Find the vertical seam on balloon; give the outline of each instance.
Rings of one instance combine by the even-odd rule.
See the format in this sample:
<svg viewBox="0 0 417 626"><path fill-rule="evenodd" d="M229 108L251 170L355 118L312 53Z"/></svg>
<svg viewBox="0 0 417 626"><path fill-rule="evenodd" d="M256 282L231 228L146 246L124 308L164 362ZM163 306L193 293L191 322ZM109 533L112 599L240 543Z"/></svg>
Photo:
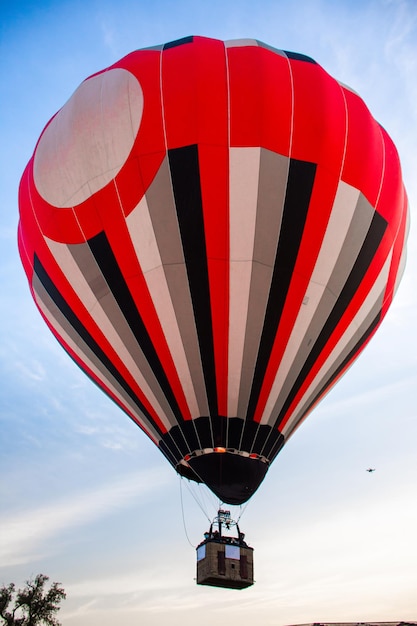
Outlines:
<svg viewBox="0 0 417 626"><path fill-rule="evenodd" d="M382 161L383 159L381 175L380 184L375 204L375 211L377 211L380 198L382 190L383 183L385 178L386 158L385 142L383 138L382 132L380 127L378 124L379 135L381 140L382 148Z"/></svg>
<svg viewBox="0 0 417 626"><path fill-rule="evenodd" d="M120 209L122 220L125 221L125 214L123 208L123 206L119 191L116 179L114 177L113 182L118 200L118 204Z"/></svg>
<svg viewBox="0 0 417 626"><path fill-rule="evenodd" d="M268 460L271 461L270 456L270 452L271 454L272 450L276 444L276 442L271 444L269 451L268 456L266 455L265 450L273 433L274 433L278 432L280 436L278 439L279 441L280 438L284 438L284 436L277 426L277 428L276 428L272 425L267 424L265 425L270 426L270 430L266 439L259 453L261 455L265 455ZM258 423L261 424L261 422ZM285 443L285 438L284 441Z"/></svg>
<svg viewBox="0 0 417 626"><path fill-rule="evenodd" d="M163 54L163 48L160 52L159 77L160 94L161 108L161 117L163 132L164 137L165 151L167 151L167 137L166 132L165 115L164 102L163 89L162 76ZM172 180L171 183L172 186Z"/></svg>
<svg viewBox="0 0 417 626"><path fill-rule="evenodd" d="M196 425L195 420L193 419L191 419L191 423L192 423L197 440L200 448L201 450L202 444L201 446L201 441L199 435Z"/></svg>
<svg viewBox="0 0 417 626"><path fill-rule="evenodd" d="M249 451L251 453L253 453L254 447L258 434L261 424L259 421L257 424L256 432L254 435L253 441L251 447Z"/></svg>
<svg viewBox="0 0 417 626"><path fill-rule="evenodd" d="M293 138L294 122L294 85L292 69L290 60L287 55L286 57L289 73L291 88L291 109L290 132L289 142L288 155L289 159L291 159ZM261 453L262 454L271 436L272 432L277 429L272 428L262 448ZM242 430L242 438L243 436L243 428Z"/></svg>
<svg viewBox="0 0 417 626"><path fill-rule="evenodd" d="M127 95L129 114L130 126L132 137L134 136L136 137L134 131L133 119L132 118L131 95L131 80L129 76L129 79L127 83ZM138 131L138 133L140 128L143 117L144 100L143 91L141 86L139 82L142 94L142 112Z"/></svg>
<svg viewBox="0 0 417 626"><path fill-rule="evenodd" d="M163 85L163 55L164 49L161 49L160 54L160 62L159 66L160 70L159 75L160 99L161 103L161 117L164 139L165 151L168 156L168 150L166 129L165 116L164 100ZM170 167L168 167L169 174L171 187L171 193L175 201L175 198L172 180L172 175ZM196 433L198 441L200 441L196 427L192 419L193 423L194 429ZM171 434L170 436L176 446L175 442L173 439ZM184 434L182 433L184 438ZM169 164L169 158L168 161ZM212 436L213 439L213 433Z"/></svg>
<svg viewBox="0 0 417 626"><path fill-rule="evenodd" d="M165 118L164 98L163 89L163 74L162 70L163 62L163 56L164 48L162 48L160 52L159 75L160 100L161 102L161 117L164 139L164 144L166 155L168 151ZM168 167L170 177L171 191L174 198L171 171ZM181 452L175 442L169 430L168 433L177 449ZM187 443L187 441L183 433L181 429L182 436Z"/></svg>
<svg viewBox="0 0 417 626"><path fill-rule="evenodd" d="M229 300L228 310L227 314L228 318L227 339L227 350L226 363L227 371L226 390L228 390L230 373L229 368L229 358L230 308L230 272L231 268L230 247L230 145L231 141L230 120L230 73L228 51L224 41L223 43L225 58L226 75L227 97L227 156L228 170L227 182L228 188L227 192L228 202L227 206L228 216L228 245L229 249L228 270L228 292L227 296ZM227 401L226 397L226 448L228 447L229 439L229 419Z"/></svg>
<svg viewBox="0 0 417 626"><path fill-rule="evenodd" d="M106 143L104 137L103 114L103 100L104 82L106 75L109 70L108 71L108 67L105 72L102 74L100 82L100 133L103 144L105 147ZM88 185L90 193L90 196L92 196L90 185L88 180ZM114 182L114 178L113 176L113 180Z"/></svg>
<svg viewBox="0 0 417 626"><path fill-rule="evenodd" d="M275 458L281 450L287 441L281 432L281 437L276 440L272 446L270 450L269 455L270 463L272 463Z"/></svg>
<svg viewBox="0 0 417 626"><path fill-rule="evenodd" d="M81 224L78 218L78 216L76 212L74 207L72 207L74 218L80 230L80 232L83 238L85 243L88 241Z"/></svg>
<svg viewBox="0 0 417 626"><path fill-rule="evenodd" d="M175 469L179 462L183 457L183 453L177 444L172 434L172 429L170 429L159 441L158 447L163 451L163 446L165 445L170 453L174 459L175 465L171 463ZM168 444L163 437L168 437L177 451L177 455L174 453L172 448ZM191 453L191 450L188 451ZM161 443L163 444L161 447Z"/></svg>
<svg viewBox="0 0 417 626"><path fill-rule="evenodd" d="M227 287L227 317L228 327L230 324L230 240L230 78L229 57L227 48L225 42L223 42L224 57L225 61L226 77L227 109L227 165L228 169L227 176L227 189L226 193L227 203L227 217L228 235L227 239L228 251L227 268L228 266ZM226 408L225 412L226 422L226 447L228 447L229 437L228 393L230 372L229 371L229 328L227 329L225 341L227 341L226 354L226 379L225 383L226 395Z"/></svg>
<svg viewBox="0 0 417 626"><path fill-rule="evenodd" d="M171 450L163 439L160 439L156 444L158 448L173 468L176 469L177 464L177 460L175 456L172 452Z"/></svg>
<svg viewBox="0 0 417 626"><path fill-rule="evenodd" d="M227 449L229 446L229 441L228 443L229 437L229 417L230 416L226 415L226 429L225 444Z"/></svg>
<svg viewBox="0 0 417 626"><path fill-rule="evenodd" d="M242 451L242 447L243 437L247 420L246 418L243 418L243 422L240 435L238 450Z"/></svg>
<svg viewBox="0 0 417 626"><path fill-rule="evenodd" d="M179 458L182 459L184 455L175 440L172 433L172 427L166 434L168 435L179 453ZM193 452L191 451L190 447L186 438L185 437L183 432L178 424L179 429L188 448L189 453Z"/></svg>
<svg viewBox="0 0 417 626"><path fill-rule="evenodd" d="M259 454L261 455L265 455L266 456L266 454L264 454L264 451L266 447L273 432L278 432L282 437L282 433L279 430L278 428L273 428L275 427L271 426L267 437L261 449ZM269 457L266 457L269 461L270 461Z"/></svg>
<svg viewBox="0 0 417 626"><path fill-rule="evenodd" d="M229 65L228 50L223 42L225 53L226 76L227 88L227 143L228 151L230 151L230 72Z"/></svg>
<svg viewBox="0 0 417 626"><path fill-rule="evenodd" d="M347 149L347 142L349 127L349 120L347 104L344 88L339 84L343 99L345 111L345 132L344 149L342 157L342 162L340 172L339 180L341 180L345 162Z"/></svg>
<svg viewBox="0 0 417 626"><path fill-rule="evenodd" d="M289 58L286 56L290 79L291 87L291 113L290 128L289 147L289 151L288 155L291 159L292 151L293 138L294 124L294 97L295 99L294 92L294 83L291 63Z"/></svg>

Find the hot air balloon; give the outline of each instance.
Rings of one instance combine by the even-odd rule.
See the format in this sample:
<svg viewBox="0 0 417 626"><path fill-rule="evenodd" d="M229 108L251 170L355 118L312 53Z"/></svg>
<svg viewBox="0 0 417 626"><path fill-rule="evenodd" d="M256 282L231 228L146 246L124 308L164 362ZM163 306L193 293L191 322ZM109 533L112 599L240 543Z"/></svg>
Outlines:
<svg viewBox="0 0 417 626"><path fill-rule="evenodd" d="M20 182L19 250L35 302L49 328L73 360L149 436L180 475L205 484L225 503L238 504L247 501L260 485L270 465L290 436L364 349L388 310L404 267L408 211L397 150L386 132L373 118L361 98L305 55L275 49L257 40L220 41L201 37L191 37L134 52L85 80L45 127Z"/></svg>

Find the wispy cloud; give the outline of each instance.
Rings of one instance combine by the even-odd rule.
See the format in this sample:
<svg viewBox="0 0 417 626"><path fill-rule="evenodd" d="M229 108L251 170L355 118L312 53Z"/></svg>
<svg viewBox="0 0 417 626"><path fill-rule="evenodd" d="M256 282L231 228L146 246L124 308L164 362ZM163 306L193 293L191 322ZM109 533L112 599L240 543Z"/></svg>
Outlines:
<svg viewBox="0 0 417 626"><path fill-rule="evenodd" d="M168 473L160 470L152 472L152 481L149 480L149 472L125 476L110 484L105 485L93 491L77 493L70 497L52 502L39 508L31 509L3 518L0 524L0 568L29 562L36 558L45 551L51 552L52 540L64 531L92 523L98 518L102 518L112 513L114 509L127 507L133 499L150 492L161 487L167 482Z"/></svg>
<svg viewBox="0 0 417 626"><path fill-rule="evenodd" d="M117 52L117 47L115 39L115 32L114 27L111 26L108 20L104 17L102 17L99 24L105 47L109 49L110 52L116 56Z"/></svg>
<svg viewBox="0 0 417 626"><path fill-rule="evenodd" d="M14 364L14 368L15 372L21 376L23 380L37 381L37 382L45 380L46 376L46 371L42 364L39 361L33 360L29 363L24 363L21 361L16 361Z"/></svg>
<svg viewBox="0 0 417 626"><path fill-rule="evenodd" d="M366 407L379 406L379 402L384 398L388 400L392 398L400 398L404 397L409 398L410 391L415 387L415 373L411 373L399 380L397 380L387 383L384 381L380 384L369 385L368 381L359 386L357 378L352 377L350 381L355 387L355 393L335 397L335 393L329 395L325 404L321 405L320 410L320 414L324 416L331 416L345 412L351 413L359 408L364 411ZM345 376L351 376L348 372Z"/></svg>
<svg viewBox="0 0 417 626"><path fill-rule="evenodd" d="M82 404L84 408L82 415L78 420L73 420L73 427L75 432L84 436L94 438L98 444L106 448L119 449L135 449L144 436L140 429L135 430L136 436L132 439L130 427L131 423L129 418L116 406L109 402L101 392L98 395L98 399L94 407L86 407L87 403L83 397ZM88 398L88 387L86 394Z"/></svg>

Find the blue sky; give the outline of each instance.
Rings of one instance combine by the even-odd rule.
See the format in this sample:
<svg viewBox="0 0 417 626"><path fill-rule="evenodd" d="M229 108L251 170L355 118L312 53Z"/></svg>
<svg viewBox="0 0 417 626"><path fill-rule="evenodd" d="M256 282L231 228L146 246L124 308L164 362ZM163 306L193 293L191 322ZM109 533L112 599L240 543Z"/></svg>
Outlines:
<svg viewBox="0 0 417 626"><path fill-rule="evenodd" d="M0 86L1 161L0 176L1 245L0 438L0 582L21 582L40 571L61 582L69 593L59 617L67 626L105 626L116 623L175 626L196 618L201 626L220 620L238 620L242 624L290 624L320 621L410 620L417 618L417 541L417 455L417 332L414 326L417 314L417 257L414 228L417 199L416 157L417 143L417 6L414 0L379 0L221 1L201 2L74 0L28 2L1 3L0 59L2 80ZM60 108L83 79L133 50L193 34L226 39L249 37L312 56L334 76L358 91L397 145L412 211L406 272L393 305L377 335L353 367L303 425L277 458L262 486L243 513L240 526L255 549L255 586L242 592L195 587L195 549L216 510L216 501L205 491L180 480L149 440L78 370L50 334L32 302L16 248L17 192L20 177L45 123ZM370 466L377 468L373 475L364 471Z"/></svg>

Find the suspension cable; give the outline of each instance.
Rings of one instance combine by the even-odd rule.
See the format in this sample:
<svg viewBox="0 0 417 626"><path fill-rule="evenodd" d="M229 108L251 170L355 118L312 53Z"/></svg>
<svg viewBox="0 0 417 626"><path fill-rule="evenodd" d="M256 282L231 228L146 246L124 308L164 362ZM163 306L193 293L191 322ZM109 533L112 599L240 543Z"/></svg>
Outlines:
<svg viewBox="0 0 417 626"><path fill-rule="evenodd" d="M185 535L187 540L191 547L196 548L196 546L191 542L187 531L185 519L184 508L182 490L182 479L179 475L180 495L181 508L182 514L182 518Z"/></svg>
<svg viewBox="0 0 417 626"><path fill-rule="evenodd" d="M240 513L238 519L236 521L237 524L240 520L242 516L246 510L247 507L249 503L249 501L247 501L243 507L243 509L241 504L240 506Z"/></svg>

